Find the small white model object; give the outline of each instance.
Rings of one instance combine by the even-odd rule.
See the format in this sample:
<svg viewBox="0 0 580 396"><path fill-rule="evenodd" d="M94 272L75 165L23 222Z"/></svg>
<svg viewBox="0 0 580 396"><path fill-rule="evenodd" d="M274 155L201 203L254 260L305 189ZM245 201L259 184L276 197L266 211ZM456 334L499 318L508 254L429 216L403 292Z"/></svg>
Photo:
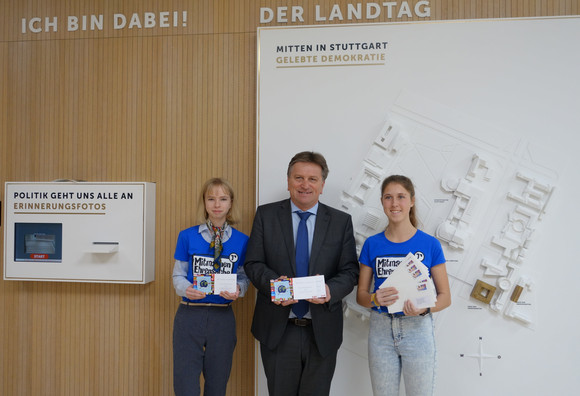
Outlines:
<svg viewBox="0 0 580 396"><path fill-rule="evenodd" d="M445 221L439 225L436 232L436 236L447 243L452 247L463 250L472 232L472 228L476 218L477 212L482 210L479 200L484 193L484 185L491 180L491 171L488 166L488 161L475 154L472 160L471 165L466 175L463 179L455 181L449 180L443 180L440 185L445 191L452 192L455 197L455 202Z"/></svg>
<svg viewBox="0 0 580 396"><path fill-rule="evenodd" d="M341 208L352 215L356 242L358 250L367 238L385 227L387 221L380 205L380 184L389 172L392 163L408 143L400 128L388 119L373 143L367 155L363 161L360 170L352 180L349 186L343 191L341 199Z"/></svg>

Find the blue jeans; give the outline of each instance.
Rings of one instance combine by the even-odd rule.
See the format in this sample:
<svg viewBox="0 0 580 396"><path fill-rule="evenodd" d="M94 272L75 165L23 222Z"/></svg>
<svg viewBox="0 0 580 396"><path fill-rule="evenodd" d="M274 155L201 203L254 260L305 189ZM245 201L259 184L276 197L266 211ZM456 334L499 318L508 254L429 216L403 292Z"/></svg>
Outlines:
<svg viewBox="0 0 580 396"><path fill-rule="evenodd" d="M398 396L401 373L403 377L407 396L433 396L434 388L436 361L436 355L433 320L431 314L424 316L404 317L391 317L372 311L370 321L368 351L371 380L374 396Z"/></svg>

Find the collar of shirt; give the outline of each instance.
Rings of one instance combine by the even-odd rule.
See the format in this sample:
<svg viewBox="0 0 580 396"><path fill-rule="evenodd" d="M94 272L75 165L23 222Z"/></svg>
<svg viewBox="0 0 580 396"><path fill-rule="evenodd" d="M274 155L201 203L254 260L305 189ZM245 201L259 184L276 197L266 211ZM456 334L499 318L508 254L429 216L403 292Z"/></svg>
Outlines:
<svg viewBox="0 0 580 396"><path fill-rule="evenodd" d="M311 208L305 211L303 211L300 209L290 200L291 207L291 211L294 215L295 212L309 212L313 214L313 215L317 215L317 212L319 205L318 201L312 208ZM299 219L299 216L296 214L295 216Z"/></svg>
<svg viewBox="0 0 580 396"><path fill-rule="evenodd" d="M212 239L211 232L208 226L204 223L199 225L199 229L198 231L206 242L211 243ZM224 231L222 239L222 244L226 242L231 237L232 231L232 227L228 224Z"/></svg>

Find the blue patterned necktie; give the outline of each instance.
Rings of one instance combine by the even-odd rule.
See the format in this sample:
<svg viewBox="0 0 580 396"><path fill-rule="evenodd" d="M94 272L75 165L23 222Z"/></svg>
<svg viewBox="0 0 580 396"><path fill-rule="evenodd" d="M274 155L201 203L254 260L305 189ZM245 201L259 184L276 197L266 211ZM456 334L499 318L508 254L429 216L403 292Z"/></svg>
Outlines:
<svg viewBox="0 0 580 396"><path fill-rule="evenodd" d="M296 241L296 276L301 277L308 276L309 256L308 230L306 221L312 213L308 212L296 212L300 218L300 222L298 226ZM301 318L308 312L308 302L305 300L301 300L292 305L292 310L296 316L296 317Z"/></svg>

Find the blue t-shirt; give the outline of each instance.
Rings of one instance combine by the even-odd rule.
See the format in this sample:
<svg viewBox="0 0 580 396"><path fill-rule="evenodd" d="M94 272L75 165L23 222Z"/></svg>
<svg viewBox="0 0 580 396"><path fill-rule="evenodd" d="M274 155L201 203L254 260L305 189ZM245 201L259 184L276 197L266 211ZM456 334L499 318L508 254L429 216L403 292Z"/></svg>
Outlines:
<svg viewBox="0 0 580 396"><path fill-rule="evenodd" d="M184 230L179 233L174 256L176 260L184 261L188 262L187 279L193 284L193 274L208 274L215 273L213 266L214 254L214 250L199 232L199 225ZM235 274L244 262L248 240L248 236L232 228L232 233L230 238L222 245L221 264L219 273L230 274ZM190 300L183 296L183 301L203 303L212 303L223 304L231 301L220 296L211 294L200 300Z"/></svg>
<svg viewBox="0 0 580 396"><path fill-rule="evenodd" d="M407 255L411 251L429 270L434 266L446 262L440 242L434 237L418 229L414 236L405 242L395 243L388 240L383 232L379 233L368 238L363 245L359 259L360 263L373 269L374 285L374 293ZM373 309L379 311L379 308L373 307Z"/></svg>

